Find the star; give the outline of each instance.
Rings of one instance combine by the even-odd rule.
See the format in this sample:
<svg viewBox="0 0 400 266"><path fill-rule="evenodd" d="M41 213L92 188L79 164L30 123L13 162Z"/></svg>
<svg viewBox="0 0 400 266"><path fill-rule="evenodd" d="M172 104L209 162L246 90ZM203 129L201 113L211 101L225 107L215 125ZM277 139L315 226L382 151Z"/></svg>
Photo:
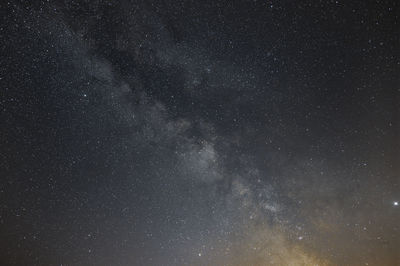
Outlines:
<svg viewBox="0 0 400 266"><path fill-rule="evenodd" d="M398 201L394 201L393 204L394 206L398 206L399 204L399 202Z"/></svg>

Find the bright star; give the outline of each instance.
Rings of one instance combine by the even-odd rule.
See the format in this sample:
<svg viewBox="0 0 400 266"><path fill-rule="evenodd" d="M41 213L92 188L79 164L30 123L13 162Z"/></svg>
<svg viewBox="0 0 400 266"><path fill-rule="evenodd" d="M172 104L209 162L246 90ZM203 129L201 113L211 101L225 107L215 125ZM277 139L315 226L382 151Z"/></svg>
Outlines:
<svg viewBox="0 0 400 266"><path fill-rule="evenodd" d="M399 204L399 202L398 201L394 201L393 204L394 206L398 206Z"/></svg>

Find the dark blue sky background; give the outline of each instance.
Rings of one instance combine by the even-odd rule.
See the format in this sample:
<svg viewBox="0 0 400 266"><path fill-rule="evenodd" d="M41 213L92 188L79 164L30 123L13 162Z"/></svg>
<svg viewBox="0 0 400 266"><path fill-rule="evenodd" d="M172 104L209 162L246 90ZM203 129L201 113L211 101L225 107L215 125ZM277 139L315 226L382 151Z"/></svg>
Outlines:
<svg viewBox="0 0 400 266"><path fill-rule="evenodd" d="M33 3L14 1L1 3L0 122L0 265L272 265L398 265L399 227L399 131L400 93L398 4L393 1L184 1L42 1Z"/></svg>

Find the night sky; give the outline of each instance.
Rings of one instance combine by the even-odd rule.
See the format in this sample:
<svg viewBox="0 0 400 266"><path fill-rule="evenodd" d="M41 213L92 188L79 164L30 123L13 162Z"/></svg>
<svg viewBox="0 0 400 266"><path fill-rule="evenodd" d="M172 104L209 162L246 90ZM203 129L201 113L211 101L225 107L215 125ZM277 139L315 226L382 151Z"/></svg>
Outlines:
<svg viewBox="0 0 400 266"><path fill-rule="evenodd" d="M204 0L82 1L60 1L1 1L0 9L0 265L245 265L400 265L400 48L399 1L288 1L208 1Z"/></svg>

